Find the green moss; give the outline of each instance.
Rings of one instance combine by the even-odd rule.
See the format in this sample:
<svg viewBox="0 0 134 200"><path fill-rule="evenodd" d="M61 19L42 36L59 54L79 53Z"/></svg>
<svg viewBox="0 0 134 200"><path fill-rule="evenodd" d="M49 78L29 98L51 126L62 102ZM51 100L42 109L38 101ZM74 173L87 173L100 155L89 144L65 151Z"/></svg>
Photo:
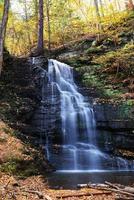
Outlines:
<svg viewBox="0 0 134 200"><path fill-rule="evenodd" d="M134 119L134 115L132 107L134 106L134 100L133 99L129 99L129 100L122 102L122 104L120 106L120 115L123 116L121 115L125 116L125 117L133 120Z"/></svg>
<svg viewBox="0 0 134 200"><path fill-rule="evenodd" d="M38 168L35 161L33 160L24 160L17 158L12 158L10 159L6 162L1 164L0 169L0 171L6 173L10 175L14 175L19 177L21 178L25 178L31 176L40 174L39 173Z"/></svg>
<svg viewBox="0 0 134 200"><path fill-rule="evenodd" d="M98 76L94 74L85 73L83 78L83 82L86 86L90 87L94 87L100 92L101 96L108 98L116 98L120 97L122 93L121 91L116 89L116 90L112 88L113 87L109 84L110 85L106 85L106 83L104 79L103 78L103 82Z"/></svg>
<svg viewBox="0 0 134 200"><path fill-rule="evenodd" d="M130 43L128 43L122 48L115 51L111 51L107 53L106 54L95 58L94 61L102 65L102 67L100 71L100 73L106 73L108 78L109 74L115 74L117 79L117 76L123 78L130 76L133 76L134 72L133 64L134 50L134 44Z"/></svg>
<svg viewBox="0 0 134 200"><path fill-rule="evenodd" d="M107 89L104 88L103 90L103 94L107 97L112 98L119 98L117 97L121 96L122 92L118 90L114 90L109 88Z"/></svg>
<svg viewBox="0 0 134 200"><path fill-rule="evenodd" d="M102 87L102 83L101 82L96 75L87 73L85 73L83 77L83 83L87 85L87 86L91 86L99 88Z"/></svg>
<svg viewBox="0 0 134 200"><path fill-rule="evenodd" d="M2 143L2 144L7 142L7 139L3 137L0 137L0 143Z"/></svg>
<svg viewBox="0 0 134 200"><path fill-rule="evenodd" d="M104 50L100 47L91 47L86 50L86 54L97 53L99 53L103 51Z"/></svg>
<svg viewBox="0 0 134 200"><path fill-rule="evenodd" d="M17 166L15 161L11 160L12 161L9 161L5 163L3 163L0 167L0 171L3 172L10 174L14 174L16 172L16 168Z"/></svg>

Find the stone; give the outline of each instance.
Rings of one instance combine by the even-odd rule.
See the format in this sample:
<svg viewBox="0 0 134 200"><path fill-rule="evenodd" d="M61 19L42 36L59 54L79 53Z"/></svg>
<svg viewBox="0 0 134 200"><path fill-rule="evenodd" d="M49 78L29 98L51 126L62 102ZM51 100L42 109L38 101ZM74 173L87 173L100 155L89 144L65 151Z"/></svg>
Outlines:
<svg viewBox="0 0 134 200"><path fill-rule="evenodd" d="M34 135L39 136L41 135L44 140L49 134L49 137L54 138L58 130L58 132L60 132L60 128L59 130L60 124L60 103L59 92L56 87L54 87L54 91L55 95L53 97L53 102L51 97L52 93L51 86L49 82L48 74L47 70L46 61L44 57L35 57L37 58L32 58L28 61L31 62L31 67L33 70L33 80L35 84L35 88L38 100L38 104L36 105L36 109L35 109L31 120L31 124L33 131L32 131Z"/></svg>
<svg viewBox="0 0 134 200"><path fill-rule="evenodd" d="M94 40L91 45L93 47L97 46L97 42L98 41Z"/></svg>

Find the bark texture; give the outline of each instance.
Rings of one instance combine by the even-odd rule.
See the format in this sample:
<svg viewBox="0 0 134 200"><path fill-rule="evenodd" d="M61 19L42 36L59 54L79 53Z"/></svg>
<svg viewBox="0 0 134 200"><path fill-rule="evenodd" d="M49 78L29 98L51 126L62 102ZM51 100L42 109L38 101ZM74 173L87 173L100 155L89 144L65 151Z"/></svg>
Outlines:
<svg viewBox="0 0 134 200"><path fill-rule="evenodd" d="M4 7L2 20L0 24L0 76L1 74L3 62L3 53L4 45L6 30L8 18L8 14L9 8L10 0L4 0Z"/></svg>
<svg viewBox="0 0 134 200"><path fill-rule="evenodd" d="M38 40L37 49L39 54L42 54L44 50L44 41L43 43L44 39L43 36L44 24L44 20L43 7L43 3L44 5L43 0L39 0L39 16L38 31Z"/></svg>

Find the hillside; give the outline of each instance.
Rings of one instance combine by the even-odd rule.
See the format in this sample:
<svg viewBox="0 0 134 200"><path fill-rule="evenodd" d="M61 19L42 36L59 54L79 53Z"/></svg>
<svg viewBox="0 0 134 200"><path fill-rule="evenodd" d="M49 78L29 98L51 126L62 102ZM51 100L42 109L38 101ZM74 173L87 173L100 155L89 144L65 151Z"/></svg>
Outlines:
<svg viewBox="0 0 134 200"><path fill-rule="evenodd" d="M76 70L80 73L82 82L85 86L90 87L92 86L99 90L103 98L111 98L118 99L122 100L129 99L130 105L133 101L134 95L133 96L134 88L134 69L133 67L134 61L134 14L133 12L129 14L119 22L111 25L106 29L104 30L103 34L99 35L99 40L97 36L88 36L83 39L67 46L68 47L63 47L64 53L58 55L58 59L62 60L75 67Z"/></svg>

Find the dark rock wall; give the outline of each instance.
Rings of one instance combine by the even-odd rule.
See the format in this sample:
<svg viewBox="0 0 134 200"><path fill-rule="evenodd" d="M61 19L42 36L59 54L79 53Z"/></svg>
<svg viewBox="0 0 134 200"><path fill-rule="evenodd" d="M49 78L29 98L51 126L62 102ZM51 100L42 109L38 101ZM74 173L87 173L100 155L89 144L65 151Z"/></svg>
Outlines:
<svg viewBox="0 0 134 200"><path fill-rule="evenodd" d="M30 61L32 69L34 76L33 82L35 86L36 90L37 100L37 104L31 122L31 124L34 130L34 134L40 136L45 139L47 136L51 140L59 140L60 131L60 100L59 96L58 91L54 90L53 99L52 101L52 89L51 85L49 81L48 72L48 63L44 57L36 57L38 58L34 58L34 62L32 57Z"/></svg>
<svg viewBox="0 0 134 200"><path fill-rule="evenodd" d="M52 89L49 80L47 72L48 68L48 63L43 56L39 58L34 58L34 65L33 63L33 59L30 59L32 74L33 72L33 82L35 89L36 101L37 101L35 110L31 120L31 124L33 131L32 131L37 137L41 137L45 139L49 137L49 140L53 140L55 144L61 144L62 140L61 134L60 100L60 97L58 91L54 91L53 100L52 99ZM134 140L134 132L133 134L134 126L134 122L132 118L128 118L122 111L120 106L106 103L104 104L100 103L96 103L93 105L95 114L97 130L98 130L98 137L101 144L100 145L108 151L113 151L114 148L118 148L129 149L134 150L133 144ZM85 98L93 104L93 99L90 97ZM82 88L80 88L80 91L87 96L86 92L82 92ZM95 96L92 90L90 96Z"/></svg>
<svg viewBox="0 0 134 200"><path fill-rule="evenodd" d="M130 109L130 116L129 114L125 114L125 108L124 111L121 105L116 105L107 103L107 104L102 103L100 104L95 104L94 106L95 116L98 128L103 129L114 131L130 131L134 130L134 120L131 115L132 111L133 113L133 108Z"/></svg>

